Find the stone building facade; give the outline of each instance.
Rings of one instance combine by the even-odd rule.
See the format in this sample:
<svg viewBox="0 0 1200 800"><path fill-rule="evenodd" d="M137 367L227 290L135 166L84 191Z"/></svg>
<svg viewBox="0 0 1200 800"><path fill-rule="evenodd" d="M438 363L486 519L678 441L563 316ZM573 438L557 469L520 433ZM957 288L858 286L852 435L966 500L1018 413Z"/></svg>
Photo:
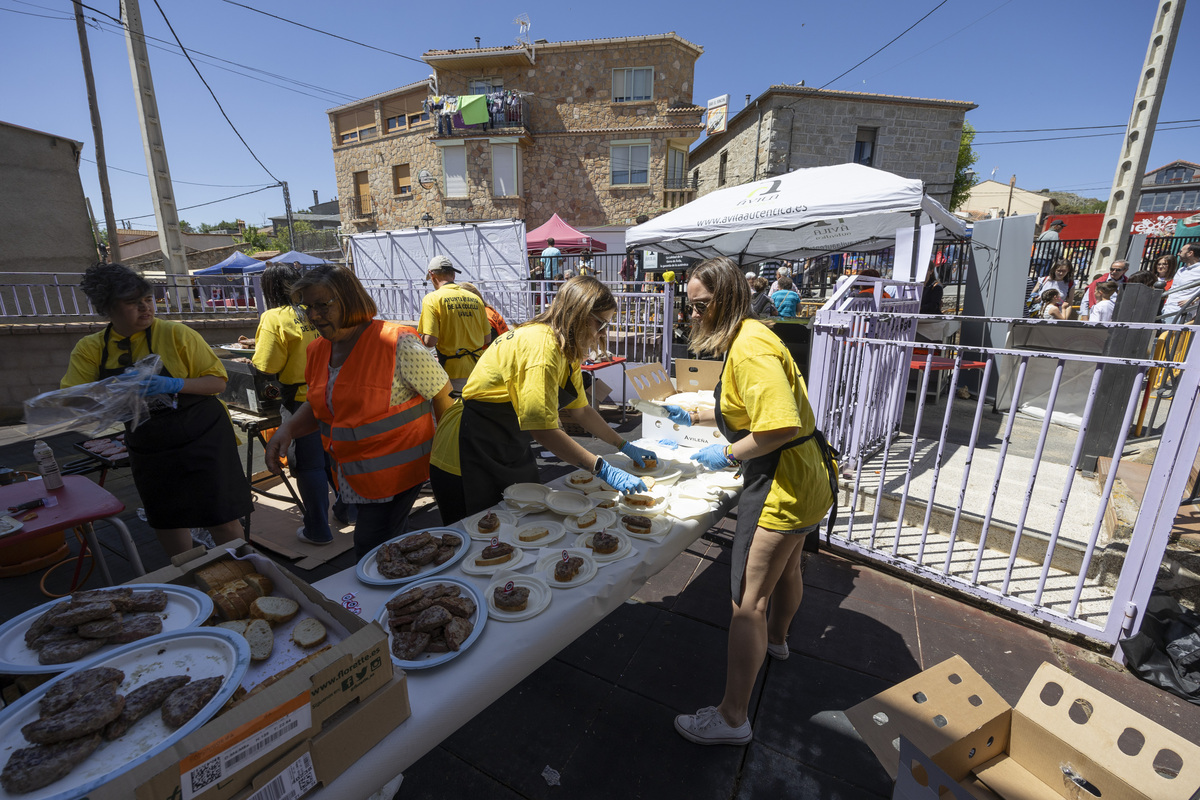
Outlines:
<svg viewBox="0 0 1200 800"><path fill-rule="evenodd" d="M328 112L343 227L353 232L509 218L523 219L531 230L557 213L575 227L630 226L640 216L680 205L694 196L686 181L687 150L702 132L702 108L692 104L694 65L703 48L671 34L456 50L430 50L422 58L433 70L434 81L422 81L335 108ZM510 92L511 104L490 117L488 126L440 127L421 105L433 94L433 82L441 95L464 96L499 89Z"/></svg>
<svg viewBox="0 0 1200 800"><path fill-rule="evenodd" d="M946 206L950 198L965 113L978 106L970 102L823 90L791 85L774 85L730 119L725 133L708 137L689 154L689 175L701 196L724 186L741 184L807 167L826 166L856 161L909 178L924 180L929 194Z"/></svg>

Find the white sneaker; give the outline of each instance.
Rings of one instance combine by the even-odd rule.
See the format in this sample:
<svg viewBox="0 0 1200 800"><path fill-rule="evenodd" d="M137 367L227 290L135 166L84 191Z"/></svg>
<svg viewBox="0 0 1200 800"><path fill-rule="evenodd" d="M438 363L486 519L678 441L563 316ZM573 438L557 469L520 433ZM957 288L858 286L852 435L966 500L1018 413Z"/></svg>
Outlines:
<svg viewBox="0 0 1200 800"><path fill-rule="evenodd" d="M322 546L328 545L332 543L332 539L324 541L312 540L307 536L305 527L302 525L297 530L297 539L302 542L307 543L311 545Z"/></svg>
<svg viewBox="0 0 1200 800"><path fill-rule="evenodd" d="M767 647L767 654L771 657L777 660L785 660L790 656L790 651L785 640L784 644L775 644L768 642Z"/></svg>
<svg viewBox="0 0 1200 800"><path fill-rule="evenodd" d="M729 725L722 716L716 707L707 707L699 710L695 715L678 715L675 720L675 728L685 738L695 743L706 745L719 744L742 745L747 744L754 738L748 720L736 728Z"/></svg>

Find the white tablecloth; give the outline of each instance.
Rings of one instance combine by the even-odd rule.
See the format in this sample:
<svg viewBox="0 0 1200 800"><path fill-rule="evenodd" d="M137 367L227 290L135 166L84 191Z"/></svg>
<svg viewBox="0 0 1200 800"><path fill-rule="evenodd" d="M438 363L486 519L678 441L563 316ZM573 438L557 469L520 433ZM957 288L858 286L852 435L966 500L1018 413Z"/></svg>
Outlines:
<svg viewBox="0 0 1200 800"><path fill-rule="evenodd" d="M412 715L335 781L310 796L336 798L370 796L623 603L717 521L736 503L736 493L726 491L707 515L677 522L663 541L632 539L637 556L601 566L597 575L585 585L570 589L553 589L550 607L532 619L514 623L489 619L481 636L460 656L435 668L407 672ZM365 619L374 619L385 602L399 587L370 587L359 582L352 567L315 584L317 589L336 602L352 592ZM466 575L456 565L438 575L472 582L482 593L493 578ZM558 520L562 517L547 512L526 516L522 522L544 518ZM691 452L681 448L676 454L663 449L661 453L683 459ZM570 532L553 546L568 546L575 537ZM547 484L562 489L564 478ZM518 571L533 573L532 565Z"/></svg>

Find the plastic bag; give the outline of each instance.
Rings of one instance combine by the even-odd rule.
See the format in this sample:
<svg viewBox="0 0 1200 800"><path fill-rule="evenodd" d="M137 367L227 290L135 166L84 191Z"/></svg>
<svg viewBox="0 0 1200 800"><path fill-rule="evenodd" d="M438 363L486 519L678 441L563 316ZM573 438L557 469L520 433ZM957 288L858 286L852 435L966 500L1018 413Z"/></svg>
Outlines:
<svg viewBox="0 0 1200 800"><path fill-rule="evenodd" d="M44 393L24 401L24 414L29 436L42 437L69 431L77 431L89 436L97 436L118 424L129 422L133 430L150 414L147 400L142 394L140 383L158 372L162 362L158 355L151 354L128 368L124 374L90 383Z"/></svg>

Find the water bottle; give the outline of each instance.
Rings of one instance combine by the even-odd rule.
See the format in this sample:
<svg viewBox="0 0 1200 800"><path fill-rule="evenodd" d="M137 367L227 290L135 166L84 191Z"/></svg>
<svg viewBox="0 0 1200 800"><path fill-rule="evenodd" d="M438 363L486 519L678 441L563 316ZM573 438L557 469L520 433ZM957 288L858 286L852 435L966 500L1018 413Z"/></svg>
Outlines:
<svg viewBox="0 0 1200 800"><path fill-rule="evenodd" d="M63 487L63 482L59 467L51 449L44 441L39 440L35 443L34 456L43 479L44 485L47 490L55 490Z"/></svg>

